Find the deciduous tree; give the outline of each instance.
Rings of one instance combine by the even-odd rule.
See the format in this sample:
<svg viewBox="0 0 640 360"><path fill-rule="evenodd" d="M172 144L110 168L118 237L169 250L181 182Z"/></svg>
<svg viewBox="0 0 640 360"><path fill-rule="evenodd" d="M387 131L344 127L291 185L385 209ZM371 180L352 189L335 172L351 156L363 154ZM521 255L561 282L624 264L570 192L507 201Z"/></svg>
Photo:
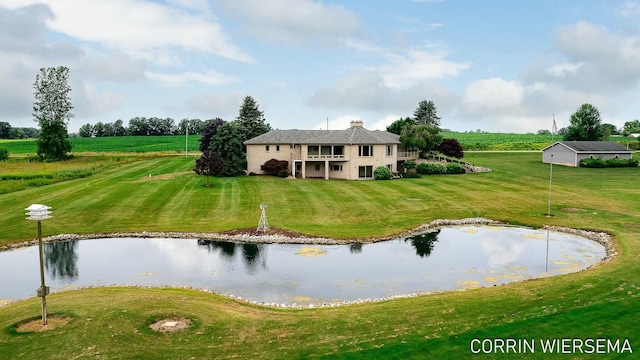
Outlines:
<svg viewBox="0 0 640 360"><path fill-rule="evenodd" d="M414 120L409 117L405 117L407 118L401 118L395 121L388 126L387 126L386 130L391 133L393 133L399 135L401 134L402 130L405 126L410 126L415 125L415 124Z"/></svg>
<svg viewBox="0 0 640 360"><path fill-rule="evenodd" d="M585 103L578 108L576 112L571 115L570 124L565 135L562 137L566 141L601 141L604 135L604 130L601 124L601 117L598 109L591 104Z"/></svg>
<svg viewBox="0 0 640 360"><path fill-rule="evenodd" d="M35 120L40 126L40 132L37 142L37 153L42 158L53 160L58 160L66 158L71 150L72 146L68 139L67 124L70 119L74 117L71 111L73 108L69 95L71 88L68 84L69 73L69 69L63 65L58 67L41 68L40 73L36 75L36 79L34 83L35 97L32 114Z"/></svg>
<svg viewBox="0 0 640 360"><path fill-rule="evenodd" d="M210 150L205 150L202 154L200 158L196 159L194 172L199 175L207 175L207 182L206 186L210 186L209 177L212 176L216 176L220 174L223 166L223 162L219 154Z"/></svg>
<svg viewBox="0 0 640 360"><path fill-rule="evenodd" d="M411 149L420 151L421 155L423 155L427 152L435 149L442 141L442 135L439 134L439 129L431 126L419 125L415 125L413 126L408 126L404 127L399 139L405 149Z"/></svg>

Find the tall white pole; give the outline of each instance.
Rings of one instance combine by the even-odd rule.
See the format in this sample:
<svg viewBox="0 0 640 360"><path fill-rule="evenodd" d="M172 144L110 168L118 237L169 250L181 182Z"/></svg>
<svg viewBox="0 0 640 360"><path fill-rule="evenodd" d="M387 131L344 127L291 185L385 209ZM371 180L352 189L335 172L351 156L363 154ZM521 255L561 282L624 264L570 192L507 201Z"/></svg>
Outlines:
<svg viewBox="0 0 640 360"><path fill-rule="evenodd" d="M189 122L187 119L186 127L185 144L185 158L189 157L188 156L188 134Z"/></svg>
<svg viewBox="0 0 640 360"><path fill-rule="evenodd" d="M548 212L547 216L550 217L551 215L550 210L551 206L552 186L552 174L553 158L553 154L551 154L550 167L549 187L548 204Z"/></svg>

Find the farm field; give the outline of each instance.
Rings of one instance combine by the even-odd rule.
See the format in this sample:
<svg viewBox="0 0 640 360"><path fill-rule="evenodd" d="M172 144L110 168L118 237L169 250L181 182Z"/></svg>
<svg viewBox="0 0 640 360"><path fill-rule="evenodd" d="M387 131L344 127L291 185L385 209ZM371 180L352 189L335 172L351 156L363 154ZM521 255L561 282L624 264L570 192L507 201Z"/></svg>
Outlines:
<svg viewBox="0 0 640 360"><path fill-rule="evenodd" d="M182 156L144 156L113 167L106 167L91 176L0 194L0 244L34 238L35 226L24 218L24 208L33 203L43 203L53 207L53 218L43 223L44 235L128 231L188 231L211 232L257 226L260 211L258 204L267 202L270 225L314 235L353 239L394 234L440 218L482 217L535 227L547 224L607 231L614 235L619 255L610 261L583 272L501 286L334 308L297 310L264 308L189 289L96 288L55 293L47 297L50 315L65 315L74 319L63 328L41 333L15 333L16 323L40 316L40 299L33 298L0 307L0 353L9 358L53 358L94 357L117 358L295 358L323 357L338 358L470 358L470 343L473 339L502 338L530 339L587 338L629 339L635 353L640 349L640 265L636 259L640 250L640 193L637 183L639 168L588 169L553 166L552 218L546 218L550 166L542 164L539 152L469 152L464 160L494 170L490 173L444 176L386 181L347 181L295 180L266 177L212 178L212 187L203 187L207 180L192 173L193 161ZM147 325L166 316L189 317L194 325L178 334L161 334L151 331ZM487 354L487 358L501 358L505 354ZM528 356L539 359L540 352ZM598 356L615 358L617 354Z"/></svg>
<svg viewBox="0 0 640 360"><path fill-rule="evenodd" d="M76 154L89 153L150 153L163 152L167 154L184 153L187 146L190 152L198 151L200 135L190 135L187 142L184 135L176 135L174 136L134 136L87 138L69 138L73 146L72 153ZM553 137L549 135L523 134L497 133L449 132L442 132L443 138L457 138L466 151L473 151L536 150L540 150L555 141L560 141L561 137L557 135ZM25 139L23 140L0 140L0 147L7 148L10 154L24 156L36 154L37 150L35 139ZM614 135L610 140L625 145L638 143L637 140Z"/></svg>

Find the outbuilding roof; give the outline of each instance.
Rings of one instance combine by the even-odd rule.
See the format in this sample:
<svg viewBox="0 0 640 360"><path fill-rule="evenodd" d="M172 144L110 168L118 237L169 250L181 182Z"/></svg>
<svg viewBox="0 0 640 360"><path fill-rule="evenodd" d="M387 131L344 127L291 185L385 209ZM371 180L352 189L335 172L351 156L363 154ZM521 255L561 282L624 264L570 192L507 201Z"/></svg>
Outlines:
<svg viewBox="0 0 640 360"><path fill-rule="evenodd" d="M273 130L244 142L245 145L276 144L315 144L319 145L328 144L400 144L399 135L384 131L377 130L373 131L357 126L342 130Z"/></svg>
<svg viewBox="0 0 640 360"><path fill-rule="evenodd" d="M559 144L568 148L578 153L585 153L596 152L600 153L613 152L617 153L626 152L632 153L633 151L626 148L626 147L614 142L598 141L560 141L546 147L541 151L544 151Z"/></svg>

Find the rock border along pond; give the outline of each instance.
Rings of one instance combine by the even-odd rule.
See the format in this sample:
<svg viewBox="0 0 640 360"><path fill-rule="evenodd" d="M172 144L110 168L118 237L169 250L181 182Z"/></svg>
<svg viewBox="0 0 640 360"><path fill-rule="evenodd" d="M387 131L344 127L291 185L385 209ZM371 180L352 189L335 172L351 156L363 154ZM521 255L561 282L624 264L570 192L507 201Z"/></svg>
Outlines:
<svg viewBox="0 0 640 360"><path fill-rule="evenodd" d="M357 243L372 243L417 235L447 227L476 225L477 226L489 226L493 225L510 226L510 224L485 218L467 218L463 219L438 219L410 230L389 236L357 239L337 239L308 236L289 231L274 229L267 234L260 234L252 228L219 233L179 232L130 232L79 234L62 234L44 237L42 242L47 242L130 237L135 238L167 238L213 240L246 243L279 244L343 245ZM605 258L591 267L609 260L617 256L612 236L605 232L556 226L544 225L541 229L572 234L586 238L597 242L605 248L606 252ZM219 294L223 296L258 305L282 308L301 308L332 307L353 304L377 302L400 298L404 298L430 294L430 292L401 295L396 295L384 298L372 299L360 299L335 303L327 303L320 305L307 305L268 303L248 301L239 297ZM37 245L38 241L34 240L8 244L0 246L0 251L8 250ZM209 293L218 293L208 289L197 289L186 285L177 287L197 290ZM147 286L122 286L125 287L144 288Z"/></svg>

